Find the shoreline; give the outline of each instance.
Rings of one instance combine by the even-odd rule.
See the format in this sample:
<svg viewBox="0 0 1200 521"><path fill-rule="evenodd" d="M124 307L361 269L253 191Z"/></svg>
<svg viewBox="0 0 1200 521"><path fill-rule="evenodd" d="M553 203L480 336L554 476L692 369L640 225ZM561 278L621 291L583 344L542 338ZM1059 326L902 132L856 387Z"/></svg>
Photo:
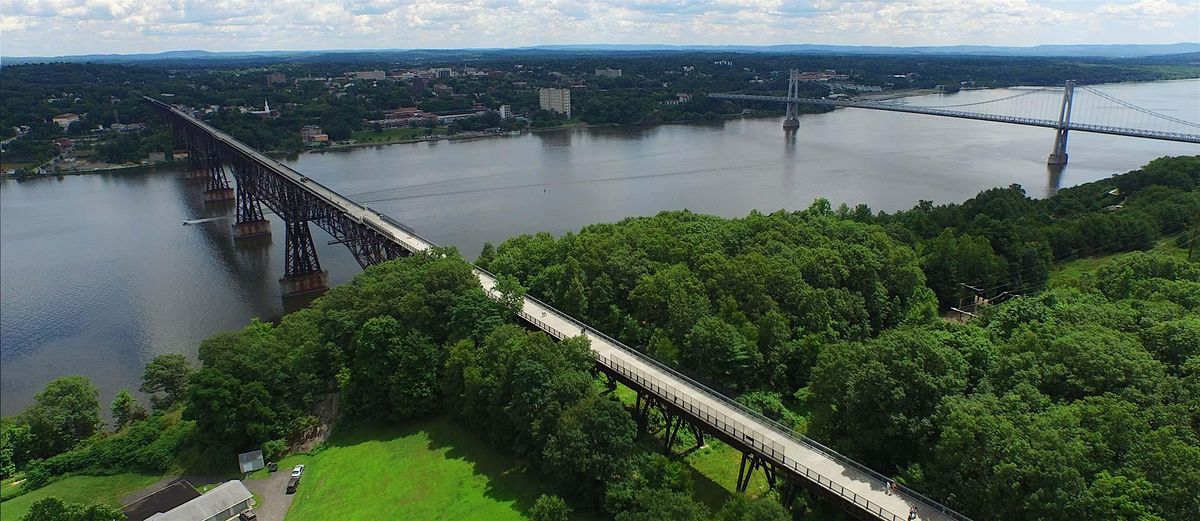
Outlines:
<svg viewBox="0 0 1200 521"><path fill-rule="evenodd" d="M101 175L111 173L133 173L140 170L152 170L165 169L183 164L183 162L175 161L177 162L163 162L148 164L124 165L119 165L81 170L66 170L44 174L32 174L21 176L6 175L0 176L0 179L9 180L22 180L52 178L72 176Z"/></svg>
<svg viewBox="0 0 1200 521"><path fill-rule="evenodd" d="M320 154L340 150L350 150L358 148L387 146L446 140L451 141L468 141L504 137L514 137L529 133L548 132L575 129L638 127L652 127L664 125L678 125L701 124L735 119L780 117L779 115L750 112L752 113L726 114L715 120L689 121L667 121L648 124L625 124L613 123L599 124L577 123L553 127L531 128L515 131L496 133L485 133L466 135L439 135L385 142L355 143L344 143L331 145L327 147L303 150L297 154ZM938 94L934 89L906 89L904 90L862 95L860 99L872 101L879 101ZM269 156L285 155L290 153L266 152Z"/></svg>

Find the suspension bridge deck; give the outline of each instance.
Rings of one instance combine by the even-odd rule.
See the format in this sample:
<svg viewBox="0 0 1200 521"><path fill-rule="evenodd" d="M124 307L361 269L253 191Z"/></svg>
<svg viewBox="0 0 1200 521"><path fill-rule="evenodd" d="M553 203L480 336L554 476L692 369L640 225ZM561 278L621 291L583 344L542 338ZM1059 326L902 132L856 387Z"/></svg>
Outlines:
<svg viewBox="0 0 1200 521"><path fill-rule="evenodd" d="M834 100L818 98L792 98L780 96L722 93L711 93L708 97L718 99L769 102L789 104L805 104L821 106L853 108L930 115L1057 129L1064 128L1058 120L942 109L935 107L926 107L888 102ZM1187 133L1072 122L1064 126L1065 130L1200 144L1200 134Z"/></svg>
<svg viewBox="0 0 1200 521"><path fill-rule="evenodd" d="M781 469L839 498L870 518L891 521L906 521L911 507L917 507L917 519L924 521L965 521L969 519L903 486L896 494L887 494L887 478L820 444L796 433L610 337L533 297L525 296L519 316L556 339L583 335L588 339L597 362L606 369L640 385L662 399L706 423L705 430L718 431L752 449ZM150 100L160 108L167 110L241 154L368 227L409 252L422 252L436 246L406 225L347 198L173 106ZM479 267L473 267L473 273L490 297L499 298L496 277Z"/></svg>

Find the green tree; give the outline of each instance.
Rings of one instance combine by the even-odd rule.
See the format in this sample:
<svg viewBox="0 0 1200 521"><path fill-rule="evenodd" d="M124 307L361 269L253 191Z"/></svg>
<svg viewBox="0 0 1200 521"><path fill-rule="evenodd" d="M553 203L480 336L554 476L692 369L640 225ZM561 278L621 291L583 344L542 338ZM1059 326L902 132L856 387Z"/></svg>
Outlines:
<svg viewBox="0 0 1200 521"><path fill-rule="evenodd" d="M685 338L681 361L686 365L695 369L703 378L740 388L745 387L749 382L752 369L758 366L762 357L754 345L733 326L716 317L709 316L698 321Z"/></svg>
<svg viewBox="0 0 1200 521"><path fill-rule="evenodd" d="M617 513L614 518L617 521L707 521L710 517L710 513L705 505L694 500L689 494L656 488L646 489L639 497L634 509Z"/></svg>
<svg viewBox="0 0 1200 521"><path fill-rule="evenodd" d="M499 275L494 289L499 293L499 301L510 316L519 314L523 306L526 289L515 277L504 275Z"/></svg>
<svg viewBox="0 0 1200 521"><path fill-rule="evenodd" d="M958 305L961 294L960 282L980 288L992 288L1000 284L1006 275L1007 264L1003 258L995 254L987 238L965 235L956 236L952 230L946 228L936 237L922 244L923 268L928 284L935 292L943 309Z"/></svg>
<svg viewBox="0 0 1200 521"><path fill-rule="evenodd" d="M101 426L98 397L99 392L86 377L79 376L69 376L56 379L47 384L44 390L35 396L35 403L21 415L30 426L31 432L36 448L33 452L36 457L47 457L67 450L75 446L78 442L95 434Z"/></svg>
<svg viewBox="0 0 1200 521"><path fill-rule="evenodd" d="M31 426L19 417L0 418L0 477L9 477L33 458L36 448Z"/></svg>
<svg viewBox="0 0 1200 521"><path fill-rule="evenodd" d="M708 315L710 307L702 284L685 265L676 264L640 278L629 298L639 317L668 330L674 339L682 339L700 319Z"/></svg>
<svg viewBox="0 0 1200 521"><path fill-rule="evenodd" d="M578 402L566 410L546 443L543 456L547 471L553 475L574 477L571 483L586 494L593 494L620 469L621 463L633 449L636 426L632 418L620 403L608 397L594 395Z"/></svg>
<svg viewBox="0 0 1200 521"><path fill-rule="evenodd" d="M752 500L740 495L732 495L722 506L714 518L717 521L788 521L793 518L786 508L773 498L767 497Z"/></svg>
<svg viewBox="0 0 1200 521"><path fill-rule="evenodd" d="M58 497L47 497L32 503L27 513L21 517L22 521L74 521L76 518L66 503Z"/></svg>
<svg viewBox="0 0 1200 521"><path fill-rule="evenodd" d="M131 394L128 390L122 389L115 397L111 405L111 410L115 423L115 429L119 431L133 422L145 419L148 415L145 409Z"/></svg>
<svg viewBox="0 0 1200 521"><path fill-rule="evenodd" d="M938 427L933 417L942 399L962 394L969 385L969 366L961 348L973 338L961 339L939 327L903 327L887 331L874 340L833 345L822 350L812 374L810 432L817 440L825 440L865 460L868 465L887 470L915 461L918 448L930 446L938 436ZM972 336L983 334L977 329Z"/></svg>
<svg viewBox="0 0 1200 521"><path fill-rule="evenodd" d="M191 364L184 355L172 353L156 356L145 368L139 390L144 393L151 394L151 406L157 410L166 410L179 401L186 393L188 378L192 371ZM161 397L156 393L164 393Z"/></svg>
<svg viewBox="0 0 1200 521"><path fill-rule="evenodd" d="M58 497L47 497L34 502L27 513L21 517L21 521L123 521L127 518L124 513L118 508L105 503L95 503L87 506L65 502Z"/></svg>
<svg viewBox="0 0 1200 521"><path fill-rule="evenodd" d="M530 511L530 515L531 521L569 521L572 510L563 499L555 495L548 495L544 494L538 497Z"/></svg>

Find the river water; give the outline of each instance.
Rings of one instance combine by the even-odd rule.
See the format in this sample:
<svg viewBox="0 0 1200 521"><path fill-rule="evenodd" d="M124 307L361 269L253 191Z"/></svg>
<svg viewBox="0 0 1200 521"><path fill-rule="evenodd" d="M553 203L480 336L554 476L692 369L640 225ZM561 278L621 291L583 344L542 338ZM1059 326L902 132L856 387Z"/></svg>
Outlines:
<svg viewBox="0 0 1200 521"><path fill-rule="evenodd" d="M804 209L817 197L889 211L911 207L920 199L957 203L987 188L1019 183L1033 196L1133 169L1158 156L1200 153L1197 145L1078 133L1070 136L1070 164L1057 173L1045 165L1054 134L1048 129L925 116L848 109L802 117L800 130L785 136L779 119L740 119L711 124L561 130L465 141L440 141L305 154L286 160L291 166L349 197L409 224L436 243L455 246L472 259L486 241L497 243L514 234L548 231L558 234L590 224L681 208L727 216L742 216L752 210ZM227 218L186 226L182 220L232 215L232 206L208 207L201 201L202 184L182 178L176 170L0 182L0 415L18 413L51 378L71 374L87 375L100 389L104 404L121 388L136 389L145 363L158 354L180 352L194 358L200 341L211 333L243 326L251 317L274 319L296 303L283 303L277 294L283 259L282 235L254 244L234 244ZM1126 101L1192 121L1200 121L1200 80L1102 86L1104 91ZM329 237L313 227L321 262L335 285L351 279L360 269L342 245L328 245ZM909 98L903 102L935 106L989 100L1021 92L998 90ZM1061 93L1047 92L1024 97L1052 108ZM280 220L269 215L275 230L283 230Z"/></svg>

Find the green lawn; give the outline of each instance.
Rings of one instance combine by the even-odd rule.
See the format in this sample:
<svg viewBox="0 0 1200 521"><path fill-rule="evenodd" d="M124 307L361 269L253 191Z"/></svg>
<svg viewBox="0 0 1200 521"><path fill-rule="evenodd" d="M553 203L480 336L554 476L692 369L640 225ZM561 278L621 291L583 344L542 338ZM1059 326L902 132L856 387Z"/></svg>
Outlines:
<svg viewBox="0 0 1200 521"><path fill-rule="evenodd" d="M1085 274L1092 273L1101 265L1115 256L1122 255L1126 253L1114 253L1106 255L1074 259L1057 265L1051 272L1049 278L1049 287L1077 286ZM1159 242L1151 251L1168 254L1184 259L1188 257L1188 250L1175 245L1173 241L1165 240Z"/></svg>
<svg viewBox="0 0 1200 521"><path fill-rule="evenodd" d="M391 519L504 520L522 520L538 496L554 488L534 470L484 443L480 437L445 418L436 418L394 427L355 427L335 435L326 449L315 454L289 457L280 462L281 471L299 463L306 463L305 476L287 517L288 521L306 521L373 518L385 513Z"/></svg>
<svg viewBox="0 0 1200 521"><path fill-rule="evenodd" d="M46 497L55 496L69 502L89 504L96 502L105 502L119 506L121 497L161 480L164 476L124 473L110 476L74 476L61 479L46 486L0 503L0 518L4 521L17 521L26 513L31 505L38 500Z"/></svg>

